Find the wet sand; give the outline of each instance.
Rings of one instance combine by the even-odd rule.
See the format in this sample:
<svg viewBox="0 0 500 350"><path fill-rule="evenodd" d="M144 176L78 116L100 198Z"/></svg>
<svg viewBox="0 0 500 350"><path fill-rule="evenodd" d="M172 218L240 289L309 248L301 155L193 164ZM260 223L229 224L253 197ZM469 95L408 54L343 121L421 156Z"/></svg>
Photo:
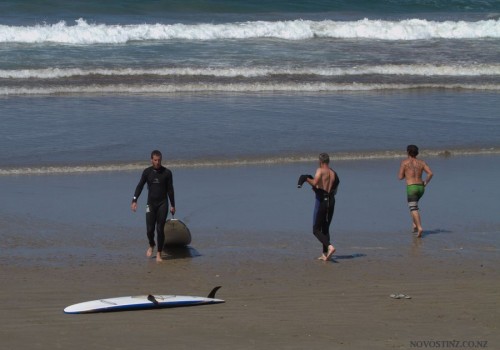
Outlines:
<svg viewBox="0 0 500 350"><path fill-rule="evenodd" d="M395 179L399 160L334 163L342 178L332 230L337 251L332 262L317 261L321 247L310 232L313 200L310 190L295 188L298 174L314 172L314 164L202 169L174 169L178 215L192 229L193 241L188 251L169 251L165 262L159 264L145 257L144 215L129 212L130 198L139 176L135 173L2 177L0 183L4 199L0 210L0 260L1 268L0 345L2 349L89 349L151 349L159 347L182 349L408 349L427 341L486 341L489 349L500 347L500 238L500 220L494 206L500 194L496 184L499 173L498 156L428 159L436 174L421 203L425 235L417 240L410 231L410 221L404 198L404 184ZM223 286L216 296L227 301L223 304L184 308L66 316L62 310L70 304L107 297L143 294L205 295L216 285ZM408 294L412 299L391 299L391 293Z"/></svg>

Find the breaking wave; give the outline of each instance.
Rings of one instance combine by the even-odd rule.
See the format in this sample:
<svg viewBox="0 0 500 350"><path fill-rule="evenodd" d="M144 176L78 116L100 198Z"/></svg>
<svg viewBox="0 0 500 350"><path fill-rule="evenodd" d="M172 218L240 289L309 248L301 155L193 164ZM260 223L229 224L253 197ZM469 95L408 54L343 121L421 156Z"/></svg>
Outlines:
<svg viewBox="0 0 500 350"><path fill-rule="evenodd" d="M54 24L43 24L32 26L16 26L0 25L0 43L52 43L81 45L104 44L121 44L136 41L200 40L248 39L271 38L286 40L305 40L319 38L397 40L462 39L500 38L500 19L481 20L476 22L460 21L444 21L440 22L421 19L411 19L395 21L363 19L356 21L339 21L327 20L321 21L301 20L279 21L255 21L220 24L203 23L199 24L145 24L113 25L89 23L83 19L77 19L75 25L68 25L64 20Z"/></svg>
<svg viewBox="0 0 500 350"><path fill-rule="evenodd" d="M432 89L467 90L500 91L500 84L479 84L455 83L387 84L379 83L373 84L355 83L347 84L325 83L268 83L234 83L221 84L211 83L207 84L201 83L193 84L174 84L152 85L102 85L70 86L30 87L0 87L0 96L21 95L50 95L93 94L154 94L193 93L277 93L281 92L296 93L325 92L353 92L395 90Z"/></svg>
<svg viewBox="0 0 500 350"><path fill-rule="evenodd" d="M230 67L226 68L198 67L153 68L149 69L133 68L117 68L113 69L97 68L92 69L70 68L56 68L9 70L0 70L0 78L7 79L56 79L87 76L157 76L161 77L170 76L203 76L229 78L236 77L252 78L257 77L266 77L278 75L297 76L304 76L308 75L329 77L334 76L367 75L399 75L422 76L469 76L500 75L500 64L452 65L445 65L417 64L415 65L386 65L321 68L288 68Z"/></svg>

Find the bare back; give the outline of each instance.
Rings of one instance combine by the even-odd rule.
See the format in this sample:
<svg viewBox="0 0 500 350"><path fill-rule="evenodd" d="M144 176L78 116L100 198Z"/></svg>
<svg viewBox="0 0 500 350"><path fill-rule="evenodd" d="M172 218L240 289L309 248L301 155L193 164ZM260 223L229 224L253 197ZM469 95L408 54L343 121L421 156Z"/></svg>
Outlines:
<svg viewBox="0 0 500 350"><path fill-rule="evenodd" d="M432 172L428 166L423 160L417 159L413 157L409 157L401 162L399 174L399 179L406 179L406 183L409 185L416 184L424 184L424 180L422 178L423 173L426 172L427 174L427 183L432 176Z"/></svg>
<svg viewBox="0 0 500 350"><path fill-rule="evenodd" d="M317 169L314 180L316 188L321 189L329 193L332 190L335 179L335 174L332 169L325 167L321 167Z"/></svg>

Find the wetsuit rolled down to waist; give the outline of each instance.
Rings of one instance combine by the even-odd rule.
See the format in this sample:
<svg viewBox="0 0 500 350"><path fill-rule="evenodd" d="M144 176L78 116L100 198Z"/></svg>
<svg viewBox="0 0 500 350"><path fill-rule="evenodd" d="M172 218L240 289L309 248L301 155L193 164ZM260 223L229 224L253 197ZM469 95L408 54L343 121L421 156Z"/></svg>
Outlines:
<svg viewBox="0 0 500 350"><path fill-rule="evenodd" d="M413 184L407 185L407 198L408 204L410 211L420 210L419 209L418 204L418 202L423 195L425 191L425 187L423 183L419 184Z"/></svg>
<svg viewBox="0 0 500 350"><path fill-rule="evenodd" d="M315 189L315 206L313 220L313 233L318 240L322 243L323 247L323 252L326 253L328 252L328 246L331 245L330 240L329 226L333 217L335 206L335 195L336 191L328 192L322 189Z"/></svg>

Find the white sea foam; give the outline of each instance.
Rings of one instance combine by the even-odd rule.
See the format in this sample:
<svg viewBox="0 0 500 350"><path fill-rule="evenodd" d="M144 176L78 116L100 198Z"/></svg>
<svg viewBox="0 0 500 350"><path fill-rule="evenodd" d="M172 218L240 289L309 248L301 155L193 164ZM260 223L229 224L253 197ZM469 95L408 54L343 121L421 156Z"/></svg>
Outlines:
<svg viewBox="0 0 500 350"><path fill-rule="evenodd" d="M92 165L71 165L22 167L0 168L0 176L41 175L71 174L82 173L95 173L125 171L136 171L144 168L148 164L142 163L126 163L124 164ZM219 167L230 167L260 165L274 165L307 162L312 162L317 160L317 155L295 155L254 158L220 159L204 160L202 159L186 161L169 161L169 167L174 168L196 168ZM382 160L385 159L398 159L404 157L406 153L399 151L392 151L359 152L331 152L331 160L336 161ZM422 157L442 157L463 156L486 155L500 155L500 148L487 148L479 149L471 148L469 149L442 149L426 150L421 152Z"/></svg>
<svg viewBox="0 0 500 350"><path fill-rule="evenodd" d="M279 21L259 21L219 24L170 24L110 25L89 23L83 19L77 19L75 25L69 25L63 21L53 24L42 24L34 26L14 26L0 25L0 42L7 43L43 43L80 44L84 45L95 44L119 44L134 41L169 40L175 39L188 40L248 39L255 38L276 38L286 40L304 40L316 38L373 39L384 40L417 40L438 38L457 39L500 38L500 19L492 19L473 22L461 21L445 21L441 22L418 19L411 19L399 21L372 20L366 19L355 21L335 21L329 20L319 21L301 20Z"/></svg>
<svg viewBox="0 0 500 350"><path fill-rule="evenodd" d="M383 65L348 67L314 68L252 68L244 67L214 68L210 67L202 68L194 68L190 67L145 69L133 68L111 69L100 68L94 69L66 68L26 69L18 70L0 70L0 78L13 79L53 79L95 75L110 76L137 76L142 75L165 76L192 76L233 77L263 77L275 75L305 75L326 76L371 75L375 74L384 75L438 76L467 76L500 75L500 64L454 65L426 65Z"/></svg>
<svg viewBox="0 0 500 350"><path fill-rule="evenodd" d="M0 87L0 96L17 95L60 95L83 94L161 94L184 93L210 93L214 92L237 93L249 93L298 92L302 93L315 92L346 92L388 90L431 89L450 89L479 90L500 91L500 85L496 84L469 84L465 83L441 84L437 83L421 84L370 84L358 83L346 84L324 83L308 83L298 84L280 83L272 84L261 83L239 84L211 84L197 83L195 84L175 84L153 85L100 85L33 87Z"/></svg>

